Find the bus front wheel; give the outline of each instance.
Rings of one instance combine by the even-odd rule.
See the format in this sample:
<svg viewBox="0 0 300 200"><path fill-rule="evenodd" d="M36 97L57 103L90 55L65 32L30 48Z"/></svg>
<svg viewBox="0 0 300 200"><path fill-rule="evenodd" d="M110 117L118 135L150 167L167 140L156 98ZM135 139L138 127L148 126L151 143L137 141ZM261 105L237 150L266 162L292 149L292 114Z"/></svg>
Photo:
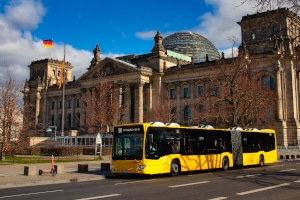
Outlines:
<svg viewBox="0 0 300 200"><path fill-rule="evenodd" d="M229 169L229 161L228 157L224 157L222 163L222 169L225 171Z"/></svg>
<svg viewBox="0 0 300 200"><path fill-rule="evenodd" d="M259 166L262 166L260 167L264 166L264 156L262 155L260 155L259 162Z"/></svg>
<svg viewBox="0 0 300 200"><path fill-rule="evenodd" d="M180 165L178 161L174 160L171 162L170 173L170 175L173 176L178 176L180 173Z"/></svg>

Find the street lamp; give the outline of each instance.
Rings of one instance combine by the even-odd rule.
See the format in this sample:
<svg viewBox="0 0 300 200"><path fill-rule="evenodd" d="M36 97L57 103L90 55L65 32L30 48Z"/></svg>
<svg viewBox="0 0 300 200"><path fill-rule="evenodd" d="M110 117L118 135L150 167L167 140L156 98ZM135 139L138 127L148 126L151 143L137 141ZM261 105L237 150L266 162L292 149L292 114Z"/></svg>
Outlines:
<svg viewBox="0 0 300 200"><path fill-rule="evenodd" d="M53 127L54 129L54 137L56 143L56 136L57 130L57 126L48 126L46 130L46 132L52 132Z"/></svg>

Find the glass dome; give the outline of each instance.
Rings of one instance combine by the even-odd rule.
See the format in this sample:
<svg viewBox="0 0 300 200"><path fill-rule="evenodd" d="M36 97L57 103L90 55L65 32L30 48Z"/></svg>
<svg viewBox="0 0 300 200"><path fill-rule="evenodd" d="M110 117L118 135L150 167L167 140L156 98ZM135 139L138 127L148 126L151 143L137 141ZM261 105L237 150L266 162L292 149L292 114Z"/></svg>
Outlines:
<svg viewBox="0 0 300 200"><path fill-rule="evenodd" d="M194 58L194 63L197 63L206 61L206 55L208 55L208 60L215 60L220 58L220 55L216 48L209 40L202 36L198 34L190 32L179 32L168 36L163 39L163 45L165 49L169 50L186 55Z"/></svg>

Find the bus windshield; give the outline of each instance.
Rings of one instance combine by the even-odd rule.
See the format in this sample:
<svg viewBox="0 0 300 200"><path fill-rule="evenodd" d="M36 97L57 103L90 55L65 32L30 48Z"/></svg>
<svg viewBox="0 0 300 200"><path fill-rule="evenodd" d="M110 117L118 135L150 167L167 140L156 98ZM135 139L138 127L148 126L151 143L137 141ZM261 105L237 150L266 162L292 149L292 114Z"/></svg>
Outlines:
<svg viewBox="0 0 300 200"><path fill-rule="evenodd" d="M142 126L138 126L132 127L124 126L126 127L116 127L114 131L114 139L113 143L114 143L112 151L112 159L114 160L118 159L119 160L130 160L134 159L141 160L142 158L142 150L143 138L144 134Z"/></svg>

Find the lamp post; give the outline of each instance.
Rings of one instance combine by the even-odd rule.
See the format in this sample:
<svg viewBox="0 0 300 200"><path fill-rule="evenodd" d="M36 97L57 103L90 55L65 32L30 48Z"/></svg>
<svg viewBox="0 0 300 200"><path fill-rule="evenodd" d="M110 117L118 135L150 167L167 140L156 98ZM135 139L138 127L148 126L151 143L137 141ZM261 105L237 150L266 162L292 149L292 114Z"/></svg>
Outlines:
<svg viewBox="0 0 300 200"><path fill-rule="evenodd" d="M52 132L52 128L54 128L54 138L56 144L56 138L57 130L57 126L48 126L46 130L48 132Z"/></svg>

